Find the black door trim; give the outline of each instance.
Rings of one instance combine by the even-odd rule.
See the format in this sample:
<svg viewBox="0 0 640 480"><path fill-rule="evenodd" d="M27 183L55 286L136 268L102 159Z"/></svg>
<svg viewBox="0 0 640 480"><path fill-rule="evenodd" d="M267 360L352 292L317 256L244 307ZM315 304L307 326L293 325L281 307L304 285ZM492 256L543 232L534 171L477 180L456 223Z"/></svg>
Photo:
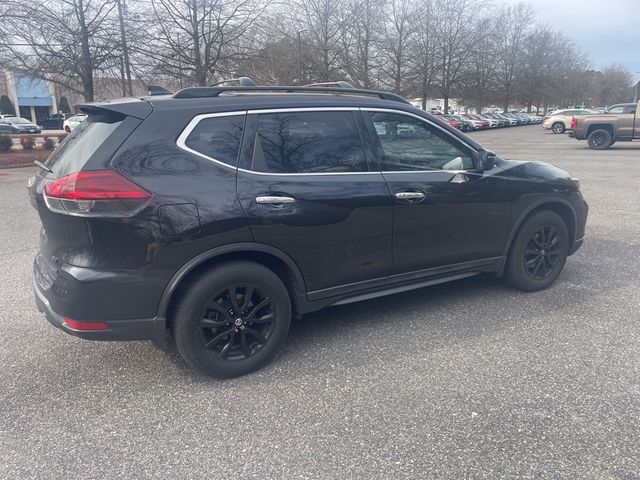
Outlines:
<svg viewBox="0 0 640 480"><path fill-rule="evenodd" d="M400 285L406 283L416 282L422 279L450 274L455 274L463 272L474 273L498 271L501 267L504 261L504 257L500 256L446 265L425 269L368 280L309 292L307 294L309 301L314 301L336 296L347 295L353 293L384 287L391 287ZM344 303L341 299L339 303Z"/></svg>

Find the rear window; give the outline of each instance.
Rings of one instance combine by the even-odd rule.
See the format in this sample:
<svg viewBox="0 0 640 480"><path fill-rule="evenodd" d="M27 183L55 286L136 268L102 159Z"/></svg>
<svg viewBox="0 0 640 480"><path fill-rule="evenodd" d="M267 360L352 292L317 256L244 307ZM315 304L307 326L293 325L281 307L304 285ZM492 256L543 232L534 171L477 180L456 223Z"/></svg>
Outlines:
<svg viewBox="0 0 640 480"><path fill-rule="evenodd" d="M95 115L88 118L77 126L51 155L46 163L48 167L54 171L56 175L62 177L81 170L85 164L90 158L112 133L122 124L123 118L120 116L115 116Z"/></svg>

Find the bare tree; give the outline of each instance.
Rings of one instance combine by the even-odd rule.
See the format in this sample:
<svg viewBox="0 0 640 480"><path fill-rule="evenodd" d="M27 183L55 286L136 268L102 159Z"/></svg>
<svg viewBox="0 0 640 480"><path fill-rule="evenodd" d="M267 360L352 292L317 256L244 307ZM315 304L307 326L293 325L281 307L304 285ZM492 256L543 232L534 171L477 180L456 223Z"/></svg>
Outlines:
<svg viewBox="0 0 640 480"><path fill-rule="evenodd" d="M439 66L436 57L436 46L437 42L436 33L436 25L434 19L434 4L433 0L426 0L417 3L415 11L415 33L412 52L413 60L413 71L411 79L412 83L412 91L421 97L422 109L426 109L426 102L432 92Z"/></svg>
<svg viewBox="0 0 640 480"><path fill-rule="evenodd" d="M4 49L9 61L14 68L48 80L63 86L74 92L82 95L86 101L94 101L94 77L97 71L111 69L118 56L119 43L114 35L114 20L111 14L116 6L114 0L34 0L27 2L16 0L4 0L3 29L5 33Z"/></svg>
<svg viewBox="0 0 640 480"><path fill-rule="evenodd" d="M415 14L415 5L412 0L389 0L386 6L385 13L386 20L382 28L382 37L380 41L381 59L380 72L382 76L381 83L389 87L396 93L402 95L407 85L407 80L412 68L410 62L411 54L410 50L416 31L412 20Z"/></svg>
<svg viewBox="0 0 640 480"><path fill-rule="evenodd" d="M311 57L308 61L307 70L311 75L313 81L329 81L339 79L339 75L341 59L340 38L344 31L345 23L350 21L349 12L345 4L345 0L293 0L289 6L289 14L292 18L292 22L298 31L304 31L305 42L309 45L309 53Z"/></svg>
<svg viewBox="0 0 640 480"><path fill-rule="evenodd" d="M208 85L222 73L226 73L231 62L243 56L245 47L243 42L247 37L249 31L268 5L268 3L255 0L150 0L152 10L152 14L147 25L149 30L149 41L136 49L147 57L149 62L155 66L154 70L156 74L165 75L201 86Z"/></svg>
<svg viewBox="0 0 640 480"><path fill-rule="evenodd" d="M481 0L435 0L436 34L437 41L436 48L436 57L440 68L439 83L439 88L444 101L445 112L449 107L449 101L455 90L459 86L463 72L463 68L467 63L473 54L472 44L475 37L476 20L482 10L487 5Z"/></svg>
<svg viewBox="0 0 640 480"><path fill-rule="evenodd" d="M501 9L495 20L496 48L496 78L501 94L501 100L504 111L508 111L510 103L515 97L517 86L517 75L518 67L522 61L524 54L525 39L532 24L534 14L531 5L521 2L514 6L506 6Z"/></svg>
<svg viewBox="0 0 640 480"><path fill-rule="evenodd" d="M481 113L484 107L495 98L495 80L496 64L495 60L496 46L490 18L479 19L476 26L474 39L470 47L472 54L463 69L460 91L460 96L466 104L474 107L477 113Z"/></svg>
<svg viewBox="0 0 640 480"><path fill-rule="evenodd" d="M348 79L357 87L370 88L374 86L375 70L379 62L379 52L376 47L380 40L379 27L383 20L383 0L350 0L347 5L350 21L344 23L343 32L340 38L342 55L342 64Z"/></svg>

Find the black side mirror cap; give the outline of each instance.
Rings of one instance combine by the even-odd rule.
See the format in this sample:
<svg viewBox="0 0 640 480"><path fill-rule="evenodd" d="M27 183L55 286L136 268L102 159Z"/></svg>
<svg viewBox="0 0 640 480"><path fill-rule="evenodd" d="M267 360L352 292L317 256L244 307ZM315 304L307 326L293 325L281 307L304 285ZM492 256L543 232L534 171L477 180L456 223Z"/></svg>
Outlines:
<svg viewBox="0 0 640 480"><path fill-rule="evenodd" d="M481 149L477 151L476 162L477 169L480 171L484 171L491 170L495 166L496 156L497 155L493 152L485 149Z"/></svg>

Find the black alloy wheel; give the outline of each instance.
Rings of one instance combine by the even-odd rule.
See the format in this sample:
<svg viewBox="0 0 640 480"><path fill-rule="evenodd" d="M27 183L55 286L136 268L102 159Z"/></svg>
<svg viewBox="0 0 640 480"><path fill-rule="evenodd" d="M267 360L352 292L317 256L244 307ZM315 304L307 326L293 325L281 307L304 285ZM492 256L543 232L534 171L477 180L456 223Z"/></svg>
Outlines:
<svg viewBox="0 0 640 480"><path fill-rule="evenodd" d="M609 131L604 129L597 129L589 134L588 139L588 144L590 148L600 150L609 148L614 142L613 137Z"/></svg>
<svg viewBox="0 0 640 480"><path fill-rule="evenodd" d="M555 271L559 265L559 260L562 255L560 249L560 237L556 228L552 225L543 225L537 229L530 239L524 251L523 259L527 273L535 280L541 280L545 279Z"/></svg>
<svg viewBox="0 0 640 480"><path fill-rule="evenodd" d="M278 275L268 268L258 263L246 261L228 261L209 268L186 282L169 319L178 351L189 365L210 376L220 378L241 376L262 367L271 360L285 340L291 321L291 303L288 290Z"/></svg>
<svg viewBox="0 0 640 480"><path fill-rule="evenodd" d="M217 293L205 308L200 323L200 338L205 349L213 353L223 360L234 361L248 359L266 345L273 332L275 317L275 310L271 298L257 286L248 284L230 286Z"/></svg>
<svg viewBox="0 0 640 480"><path fill-rule="evenodd" d="M532 214L526 219L516 235L511 245L504 274L509 284L521 290L528 291L535 291L547 288L556 280L562 271L569 253L570 241L569 233L566 223L555 211L542 210Z"/></svg>

